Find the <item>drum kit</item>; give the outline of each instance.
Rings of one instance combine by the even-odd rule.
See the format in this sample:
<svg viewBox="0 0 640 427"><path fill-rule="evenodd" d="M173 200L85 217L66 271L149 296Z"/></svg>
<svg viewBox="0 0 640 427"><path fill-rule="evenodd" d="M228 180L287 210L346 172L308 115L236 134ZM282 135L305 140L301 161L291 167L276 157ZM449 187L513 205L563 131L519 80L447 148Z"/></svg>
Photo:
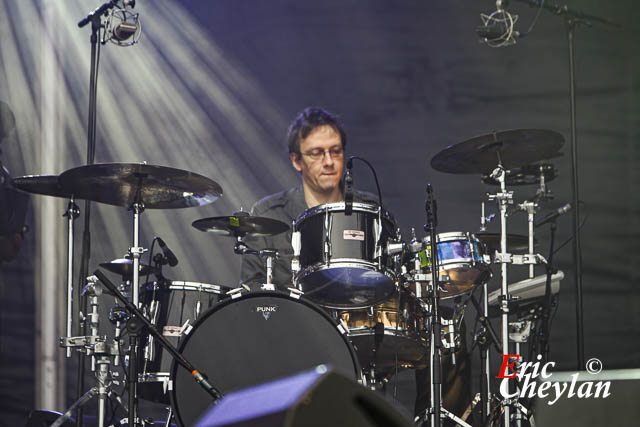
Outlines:
<svg viewBox="0 0 640 427"><path fill-rule="evenodd" d="M222 188L212 179L187 171L162 166L126 163L104 163L73 168L59 175L24 176L13 180L13 186L26 192L70 199L66 215L68 223L67 335L60 338L60 346L89 358L98 383L59 419L59 426L78 407L97 395L99 426L105 425L106 401L115 396L112 387L114 366L128 367L128 404L117 398L128 414L130 425L141 422L137 412L138 398L170 405L170 416L181 425L192 425L213 401L214 396L272 380L321 364L329 364L342 373L372 388L381 386L400 368L429 368L429 351L436 347L455 355L465 338L460 332L463 313L460 309L434 320L434 299L471 299L478 289L484 289L483 320L496 313L502 315L502 349L509 349L509 311L519 313L518 323L534 321L544 279L533 275L534 266L548 261L534 252L534 216L540 204L551 197L546 184L557 175L552 165L538 162L559 156L563 138L553 131L528 129L493 133L448 147L431 159L432 168L447 173L481 175L484 183L500 189L488 199L497 203L501 218L501 232L487 233L484 203L480 232L446 232L419 238L412 229L410 239L404 240L392 215L381 206L371 203L333 203L309 208L292 223L292 288L276 290L271 272L279 248L249 248L243 240L248 236L273 236L291 229L287 223L242 212L229 216L205 218L193 222L194 229L236 239L234 252L243 256L258 255L265 259L267 279L261 290L165 279L161 267L172 262L172 254L158 236L153 240L163 248L150 266L139 261L145 250L139 243L140 224L145 210L195 207L210 204L222 195ZM123 207L132 211L132 245L126 257L99 264L101 268L122 278L117 288L100 272L87 278L82 293L88 302L75 317L87 322L88 335L72 336L73 306L73 223L79 214L78 199ZM99 297L105 292L123 300L110 309L108 318L115 329L114 339L99 334ZM529 236L506 234L506 219L518 209L528 212ZM507 288L507 264L530 265L530 279ZM513 207L513 192L505 188L529 184L539 186L534 199ZM500 265L503 286L498 294L488 296L487 287L494 265ZM488 358L484 356L486 381L483 385L483 416L490 416ZM562 272L553 274L553 292L557 291ZM465 421L444 410L444 414L465 426ZM415 421L428 422L432 409ZM504 404L502 410L508 420L510 404ZM198 366L197 375L181 368ZM146 328L135 320L143 315ZM127 346L123 336L131 336Z"/></svg>

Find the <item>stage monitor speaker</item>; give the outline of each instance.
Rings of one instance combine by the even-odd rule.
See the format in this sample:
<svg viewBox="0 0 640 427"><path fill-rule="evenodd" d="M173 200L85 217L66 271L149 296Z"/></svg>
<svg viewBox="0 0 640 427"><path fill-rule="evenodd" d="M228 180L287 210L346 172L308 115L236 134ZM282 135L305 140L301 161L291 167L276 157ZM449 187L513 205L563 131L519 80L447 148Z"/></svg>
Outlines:
<svg viewBox="0 0 640 427"><path fill-rule="evenodd" d="M552 387L545 391L547 396L536 400L534 410L534 417L535 425L543 427L578 426L585 427L618 426L640 425L640 406L637 399L640 394L640 369L603 371L596 374L591 374L587 372L556 372L549 378ZM556 402L556 390L564 390ZM540 383L536 387L539 389Z"/></svg>
<svg viewBox="0 0 640 427"><path fill-rule="evenodd" d="M372 391L340 374L330 371L325 365L319 365L315 369L260 385L228 394L217 405L213 405L197 422L196 427L313 427L339 426L360 427L409 427L414 425L409 419L392 407L392 405Z"/></svg>

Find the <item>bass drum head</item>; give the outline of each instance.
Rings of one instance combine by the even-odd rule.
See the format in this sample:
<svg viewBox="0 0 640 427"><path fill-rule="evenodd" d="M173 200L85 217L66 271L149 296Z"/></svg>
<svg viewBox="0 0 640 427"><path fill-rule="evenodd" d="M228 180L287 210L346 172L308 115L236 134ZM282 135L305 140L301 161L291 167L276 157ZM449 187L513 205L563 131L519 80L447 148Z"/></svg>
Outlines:
<svg viewBox="0 0 640 427"><path fill-rule="evenodd" d="M292 298L287 294L274 291L250 293L234 300L228 300L211 309L199 319L179 350L200 372L207 375L211 384L223 394L270 381L306 370L321 364L328 364L338 371L355 380L359 378L360 370L353 348L344 334L340 332L335 323L322 309L307 301ZM211 397L195 381L188 371L174 362L171 369L172 386L171 399L176 418L181 426L192 426L212 403Z"/></svg>

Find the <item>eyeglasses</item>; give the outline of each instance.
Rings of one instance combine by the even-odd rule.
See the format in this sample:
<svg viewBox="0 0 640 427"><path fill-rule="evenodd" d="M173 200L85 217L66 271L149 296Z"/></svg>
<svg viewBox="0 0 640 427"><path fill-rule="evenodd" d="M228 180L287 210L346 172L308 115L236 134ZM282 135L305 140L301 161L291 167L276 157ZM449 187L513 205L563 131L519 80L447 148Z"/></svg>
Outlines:
<svg viewBox="0 0 640 427"><path fill-rule="evenodd" d="M327 150L315 149L311 151L304 153L300 154L310 157L314 161L318 161L325 158L324 157L327 152L332 159L339 159L343 157L344 151L342 147L338 147Z"/></svg>

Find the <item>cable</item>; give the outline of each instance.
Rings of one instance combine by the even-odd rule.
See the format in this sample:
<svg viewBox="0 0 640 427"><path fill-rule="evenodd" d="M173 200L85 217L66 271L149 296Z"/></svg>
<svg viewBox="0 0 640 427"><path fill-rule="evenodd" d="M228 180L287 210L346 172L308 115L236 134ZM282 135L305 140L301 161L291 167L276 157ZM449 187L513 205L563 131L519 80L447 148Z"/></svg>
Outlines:
<svg viewBox="0 0 640 427"><path fill-rule="evenodd" d="M369 167L373 174L376 185L377 191L378 192L379 204L381 208L383 207L382 198L379 182L374 168L370 162L363 158L358 156L352 156L349 158L349 162L352 162L352 160L356 159L361 161L365 163Z"/></svg>

